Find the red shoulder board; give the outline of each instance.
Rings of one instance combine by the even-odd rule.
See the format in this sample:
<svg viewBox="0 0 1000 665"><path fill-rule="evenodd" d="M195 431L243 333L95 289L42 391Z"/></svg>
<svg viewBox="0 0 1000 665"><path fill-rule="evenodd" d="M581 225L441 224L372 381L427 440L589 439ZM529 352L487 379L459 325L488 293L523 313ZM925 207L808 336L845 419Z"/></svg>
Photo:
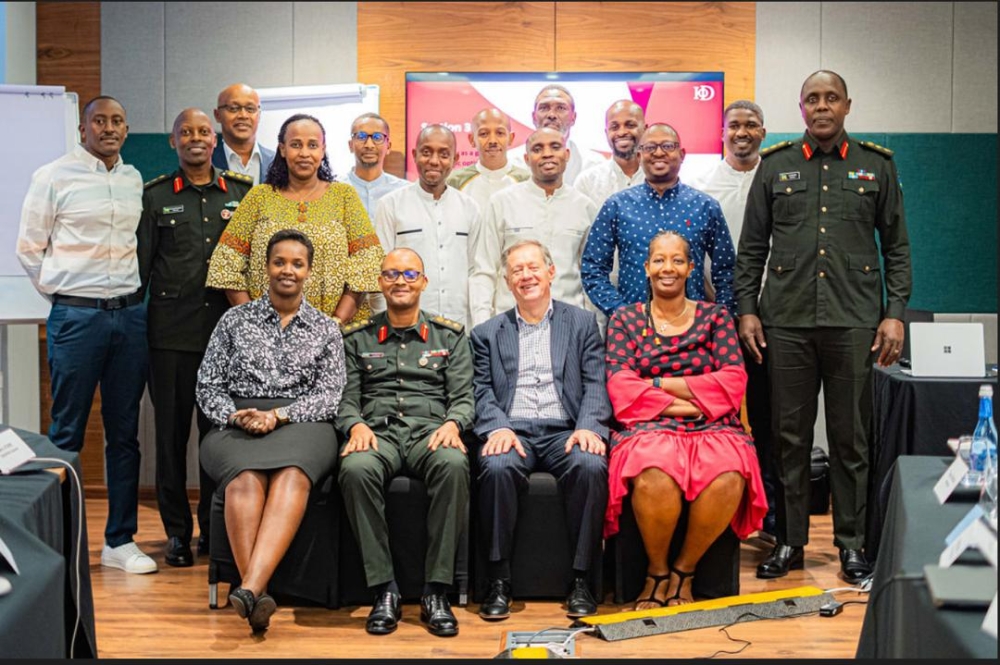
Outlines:
<svg viewBox="0 0 1000 665"><path fill-rule="evenodd" d="M173 182L173 192L176 194L180 192L183 188L183 180L181 176L176 176Z"/></svg>

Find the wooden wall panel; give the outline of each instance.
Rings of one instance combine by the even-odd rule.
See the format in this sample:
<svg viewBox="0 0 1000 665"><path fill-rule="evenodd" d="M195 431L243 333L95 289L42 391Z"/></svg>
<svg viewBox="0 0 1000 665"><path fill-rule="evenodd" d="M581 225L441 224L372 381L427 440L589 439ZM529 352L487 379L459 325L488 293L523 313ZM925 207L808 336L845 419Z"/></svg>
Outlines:
<svg viewBox="0 0 1000 665"><path fill-rule="evenodd" d="M386 170L401 177L404 169L405 71L549 71L555 68L555 7L558 2L358 2L358 81L380 86L380 111L394 130L393 149L386 161Z"/></svg>
<svg viewBox="0 0 1000 665"><path fill-rule="evenodd" d="M78 94L81 106L93 97L101 94L101 30L99 2L37 2L36 7L37 78L38 85L60 85ZM100 416L100 394L95 396L88 424L81 459L84 486L104 486L104 432ZM45 328L43 324L39 328L39 352L41 432L47 433L50 422L51 397L46 348Z"/></svg>
<svg viewBox="0 0 1000 665"><path fill-rule="evenodd" d="M725 75L725 100L754 99L756 6L755 2L558 2L556 13L556 71L723 71Z"/></svg>

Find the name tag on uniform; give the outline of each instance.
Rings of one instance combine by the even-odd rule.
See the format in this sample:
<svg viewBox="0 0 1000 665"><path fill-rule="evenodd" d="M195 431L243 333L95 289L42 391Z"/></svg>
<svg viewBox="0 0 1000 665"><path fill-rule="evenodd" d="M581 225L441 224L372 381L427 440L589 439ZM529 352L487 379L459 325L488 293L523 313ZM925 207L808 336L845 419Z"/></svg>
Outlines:
<svg viewBox="0 0 1000 665"><path fill-rule="evenodd" d="M368 359L379 359L385 357L385 353L381 352L363 352L359 355L363 358Z"/></svg>
<svg viewBox="0 0 1000 665"><path fill-rule="evenodd" d="M162 214L175 214L184 212L184 205L176 205L174 206L166 206L162 208Z"/></svg>
<svg viewBox="0 0 1000 665"><path fill-rule="evenodd" d="M800 180L800 172L794 171L796 172L789 172L779 173L778 176L779 181L783 182Z"/></svg>

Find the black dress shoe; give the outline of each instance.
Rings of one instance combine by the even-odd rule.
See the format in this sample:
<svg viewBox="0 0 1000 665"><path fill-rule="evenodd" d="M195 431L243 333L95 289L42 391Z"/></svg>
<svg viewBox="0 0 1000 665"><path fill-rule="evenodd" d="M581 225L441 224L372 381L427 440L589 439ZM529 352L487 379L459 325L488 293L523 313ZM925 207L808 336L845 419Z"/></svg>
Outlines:
<svg viewBox="0 0 1000 665"><path fill-rule="evenodd" d="M804 549L800 546L790 546L779 543L757 568L756 577L763 579L770 579L782 577L788 574L789 570L804 568Z"/></svg>
<svg viewBox="0 0 1000 665"><path fill-rule="evenodd" d="M841 572L844 580L853 584L861 581L872 573L871 567L861 550L851 549L841 549L839 553L841 565Z"/></svg>
<svg viewBox="0 0 1000 665"><path fill-rule="evenodd" d="M270 618L276 610L276 603L273 598L266 593L262 593L256 600L248 618L249 625L254 632L260 632L268 628Z"/></svg>
<svg viewBox="0 0 1000 665"><path fill-rule="evenodd" d="M230 591L228 598L231 605L240 617L246 619L250 616L253 610L256 600L252 592L247 589L241 587L237 587Z"/></svg>
<svg viewBox="0 0 1000 665"><path fill-rule="evenodd" d="M480 606L479 614L483 619L490 620L501 620L510 617L510 604L512 600L510 583L502 579L494 579L489 582L489 590L486 598Z"/></svg>
<svg viewBox="0 0 1000 665"><path fill-rule="evenodd" d="M210 553L209 539L206 534L202 533L197 540L197 556L204 556Z"/></svg>
<svg viewBox="0 0 1000 665"><path fill-rule="evenodd" d="M174 536L169 538L165 556L165 560L168 565L176 567L188 567L192 566L194 562L190 544L179 537Z"/></svg>
<svg viewBox="0 0 1000 665"><path fill-rule="evenodd" d="M570 618L575 618L597 614L597 603L592 595L584 578L576 577L573 582L572 588L566 599L567 615Z"/></svg>
<svg viewBox="0 0 1000 665"><path fill-rule="evenodd" d="M450 604L445 594L430 594L422 597L420 602L421 608L420 620L427 624L428 629L431 634L444 637L458 635L458 621L451 609Z"/></svg>
<svg viewBox="0 0 1000 665"><path fill-rule="evenodd" d="M371 634L380 635L389 634L395 631L402 616L400 604L400 595L387 591L375 596L372 608L366 620L366 631Z"/></svg>

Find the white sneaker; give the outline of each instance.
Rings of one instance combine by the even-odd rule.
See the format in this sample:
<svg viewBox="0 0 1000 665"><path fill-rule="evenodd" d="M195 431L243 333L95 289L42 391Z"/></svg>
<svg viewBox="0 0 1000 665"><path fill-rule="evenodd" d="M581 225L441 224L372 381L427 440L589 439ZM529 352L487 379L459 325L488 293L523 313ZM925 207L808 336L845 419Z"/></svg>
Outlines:
<svg viewBox="0 0 1000 665"><path fill-rule="evenodd" d="M141 551L134 541L113 548L105 544L101 556L101 565L121 569L128 573L144 574L157 572L158 568L156 562Z"/></svg>

